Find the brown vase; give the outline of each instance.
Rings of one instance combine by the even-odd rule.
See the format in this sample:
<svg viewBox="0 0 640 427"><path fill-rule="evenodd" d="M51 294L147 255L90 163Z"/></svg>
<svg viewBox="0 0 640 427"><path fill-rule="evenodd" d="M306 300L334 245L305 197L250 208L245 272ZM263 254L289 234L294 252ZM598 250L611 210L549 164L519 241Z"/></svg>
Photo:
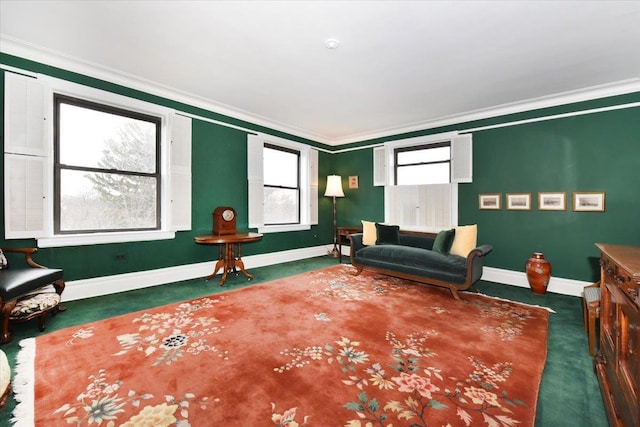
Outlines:
<svg viewBox="0 0 640 427"><path fill-rule="evenodd" d="M550 280L551 272L551 264L544 257L543 253L535 252L531 256L526 263L526 273L529 284L533 292L537 294L545 294Z"/></svg>

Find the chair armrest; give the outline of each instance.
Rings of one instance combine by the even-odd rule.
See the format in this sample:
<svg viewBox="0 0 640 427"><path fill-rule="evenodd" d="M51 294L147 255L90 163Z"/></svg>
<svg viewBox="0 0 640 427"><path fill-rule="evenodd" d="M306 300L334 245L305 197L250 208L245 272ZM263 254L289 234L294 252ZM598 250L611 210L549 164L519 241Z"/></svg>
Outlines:
<svg viewBox="0 0 640 427"><path fill-rule="evenodd" d="M33 261L32 256L33 253L37 252L38 248L2 248L2 251L6 253L23 253L25 257L25 260L30 267L37 268L47 268Z"/></svg>

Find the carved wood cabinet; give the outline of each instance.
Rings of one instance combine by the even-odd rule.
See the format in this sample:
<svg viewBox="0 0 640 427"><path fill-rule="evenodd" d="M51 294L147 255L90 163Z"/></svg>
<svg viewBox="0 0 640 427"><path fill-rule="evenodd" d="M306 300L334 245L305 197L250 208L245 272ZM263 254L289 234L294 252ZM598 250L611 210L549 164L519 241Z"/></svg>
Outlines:
<svg viewBox="0 0 640 427"><path fill-rule="evenodd" d="M595 367L609 419L612 426L640 426L640 268L640 247L634 247L604 244L596 244L600 251L601 279L600 344L595 360Z"/></svg>

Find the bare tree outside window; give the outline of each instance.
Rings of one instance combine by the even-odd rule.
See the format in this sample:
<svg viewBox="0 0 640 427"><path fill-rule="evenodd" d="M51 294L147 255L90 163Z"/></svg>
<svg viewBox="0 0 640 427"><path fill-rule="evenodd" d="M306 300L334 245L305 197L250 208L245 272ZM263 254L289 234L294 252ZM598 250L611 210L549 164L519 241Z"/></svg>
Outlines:
<svg viewBox="0 0 640 427"><path fill-rule="evenodd" d="M77 100L61 97L56 99L56 214L55 219L56 231L60 233L159 229L159 187L160 179L158 163L160 119L148 117Z"/></svg>

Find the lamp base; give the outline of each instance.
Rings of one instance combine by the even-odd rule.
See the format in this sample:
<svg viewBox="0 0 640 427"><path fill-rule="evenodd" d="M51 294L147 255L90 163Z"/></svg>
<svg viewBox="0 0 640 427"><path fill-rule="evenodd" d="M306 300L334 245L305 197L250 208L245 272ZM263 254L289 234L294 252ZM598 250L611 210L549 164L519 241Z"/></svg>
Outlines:
<svg viewBox="0 0 640 427"><path fill-rule="evenodd" d="M335 245L332 250L328 251L327 255L330 257L334 258L338 258L340 255L340 253L337 247Z"/></svg>

